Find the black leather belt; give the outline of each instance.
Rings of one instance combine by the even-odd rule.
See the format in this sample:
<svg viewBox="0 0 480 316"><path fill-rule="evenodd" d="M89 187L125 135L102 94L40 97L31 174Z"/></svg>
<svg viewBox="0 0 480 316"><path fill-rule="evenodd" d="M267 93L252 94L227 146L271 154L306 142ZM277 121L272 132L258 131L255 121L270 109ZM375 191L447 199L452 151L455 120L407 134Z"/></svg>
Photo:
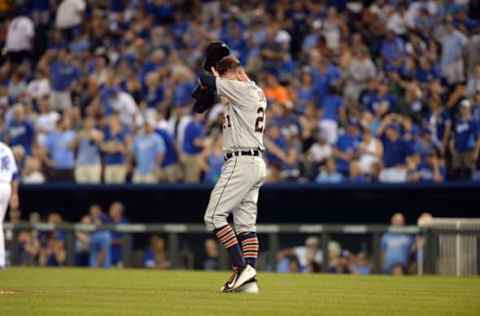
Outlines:
<svg viewBox="0 0 480 316"><path fill-rule="evenodd" d="M229 152L224 155L224 160L226 161L233 157L234 156L262 156L262 151L258 150L249 150L247 151L239 151Z"/></svg>

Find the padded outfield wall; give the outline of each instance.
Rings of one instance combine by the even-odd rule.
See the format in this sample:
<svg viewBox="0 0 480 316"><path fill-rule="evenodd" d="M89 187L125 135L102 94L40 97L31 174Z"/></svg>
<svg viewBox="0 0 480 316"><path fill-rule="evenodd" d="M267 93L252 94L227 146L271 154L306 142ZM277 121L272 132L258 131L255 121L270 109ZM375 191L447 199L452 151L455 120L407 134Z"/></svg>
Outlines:
<svg viewBox="0 0 480 316"><path fill-rule="evenodd" d="M285 184L265 185L261 191L259 205L259 222L264 223L386 223L394 212L404 212L409 223L415 223L417 217L423 212L431 212L434 216L463 217L480 217L480 182L443 184L341 184L337 185L295 184ZM125 204L127 216L131 222L145 222L160 223L165 222L200 223L209 198L210 185L87 185L65 184L48 184L46 185L22 185L20 191L23 216L26 220L29 212L38 212L43 215L53 211L61 212L66 221L77 221L87 212L90 205L96 203L106 208L112 202L118 200Z"/></svg>

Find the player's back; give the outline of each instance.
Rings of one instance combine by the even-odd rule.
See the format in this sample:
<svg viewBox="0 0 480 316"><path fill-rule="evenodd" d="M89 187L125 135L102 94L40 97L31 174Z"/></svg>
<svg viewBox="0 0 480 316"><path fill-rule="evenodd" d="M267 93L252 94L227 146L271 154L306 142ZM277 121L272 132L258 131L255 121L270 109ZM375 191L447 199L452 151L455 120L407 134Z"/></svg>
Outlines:
<svg viewBox="0 0 480 316"><path fill-rule="evenodd" d="M263 137L265 122L265 115L267 104L263 90L252 81L242 81L217 78L216 84L218 93L224 101L225 107L223 137L224 144L223 147L225 151L229 151L243 149L259 149L264 150Z"/></svg>

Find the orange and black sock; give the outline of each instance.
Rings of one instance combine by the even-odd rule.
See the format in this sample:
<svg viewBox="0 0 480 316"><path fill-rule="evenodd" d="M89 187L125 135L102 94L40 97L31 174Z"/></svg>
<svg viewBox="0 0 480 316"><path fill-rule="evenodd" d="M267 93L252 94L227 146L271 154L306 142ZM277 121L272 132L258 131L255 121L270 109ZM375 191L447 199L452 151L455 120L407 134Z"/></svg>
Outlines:
<svg viewBox="0 0 480 316"><path fill-rule="evenodd" d="M256 232L248 232L239 234L238 239L240 241L244 259L245 259L245 262L255 268L258 256L259 248L259 243Z"/></svg>
<svg viewBox="0 0 480 316"><path fill-rule="evenodd" d="M234 231L233 230L230 225L226 225L221 228L214 231L218 240L226 249L229 255L232 265L236 268L243 268L245 265L245 261L241 249Z"/></svg>

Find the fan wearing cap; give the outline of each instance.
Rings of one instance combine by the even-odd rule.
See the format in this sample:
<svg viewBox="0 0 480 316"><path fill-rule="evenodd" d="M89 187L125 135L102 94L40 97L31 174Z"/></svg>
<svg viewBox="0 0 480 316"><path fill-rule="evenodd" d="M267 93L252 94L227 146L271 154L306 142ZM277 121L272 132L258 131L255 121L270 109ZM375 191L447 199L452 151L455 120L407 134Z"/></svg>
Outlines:
<svg viewBox="0 0 480 316"><path fill-rule="evenodd" d="M455 122L453 130L453 138L451 144L451 149L453 160L453 165L455 172L455 177L462 179L471 179L475 166L475 162L478 160L480 151L480 129L477 122L474 121L471 114L471 102L467 99L460 102L459 116Z"/></svg>
<svg viewBox="0 0 480 316"><path fill-rule="evenodd" d="M166 150L164 141L159 135L155 133L153 122L145 120L143 130L140 130L134 138L131 150L132 154L132 160L135 161L135 169L133 177L133 183L154 183L158 182L160 172L159 167L162 163Z"/></svg>

